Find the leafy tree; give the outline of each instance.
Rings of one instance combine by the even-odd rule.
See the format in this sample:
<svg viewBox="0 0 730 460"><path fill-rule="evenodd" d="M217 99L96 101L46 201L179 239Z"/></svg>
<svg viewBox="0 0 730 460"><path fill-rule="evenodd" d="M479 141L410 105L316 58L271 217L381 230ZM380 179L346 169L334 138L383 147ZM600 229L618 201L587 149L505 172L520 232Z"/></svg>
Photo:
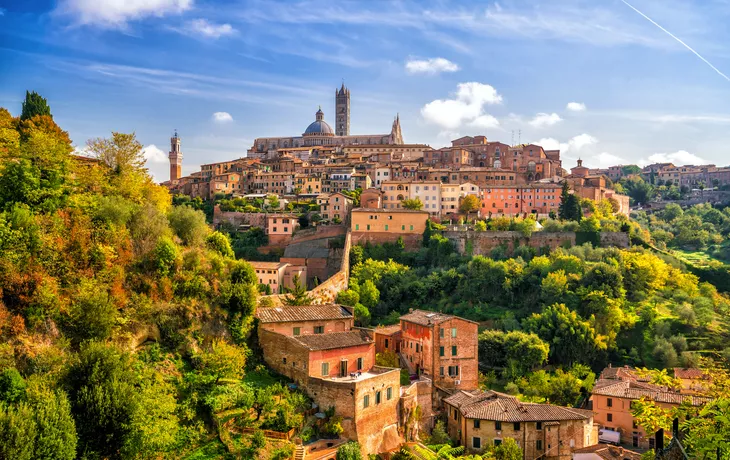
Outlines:
<svg viewBox="0 0 730 460"><path fill-rule="evenodd" d="M513 438L505 438L501 444L495 448L494 453L496 460L519 460L523 458L523 454L521 449L517 443Z"/></svg>
<svg viewBox="0 0 730 460"><path fill-rule="evenodd" d="M92 340L104 340L110 337L118 314L117 308L105 287L94 280L87 279L82 281L72 302L70 310L70 328L77 341Z"/></svg>
<svg viewBox="0 0 730 460"><path fill-rule="evenodd" d="M229 344L221 340L214 340L209 350L198 355L196 360L198 369L205 374L211 376L216 383L223 378L243 378L246 361L246 353L244 349L235 345Z"/></svg>
<svg viewBox="0 0 730 460"><path fill-rule="evenodd" d="M145 167L146 160L144 156L142 144L136 138L134 133L128 134L116 132L112 132L112 139L102 138L91 139L87 143L87 150L106 165L117 174L129 173L141 170Z"/></svg>
<svg viewBox="0 0 730 460"><path fill-rule="evenodd" d="M482 365L506 368L508 375L513 378L522 376L526 372L544 364L548 357L550 347L536 335L519 331L504 332L496 330L485 330L479 336L479 355Z"/></svg>
<svg viewBox="0 0 730 460"><path fill-rule="evenodd" d="M570 193L570 189L567 181L564 181L562 187L561 196L561 200L558 213L561 220L570 220L578 222L582 219L582 212L579 197L573 193L573 194Z"/></svg>
<svg viewBox="0 0 730 460"><path fill-rule="evenodd" d="M478 232L483 232L487 230L487 225L485 221L484 221L481 220L474 223L474 230Z"/></svg>
<svg viewBox="0 0 730 460"><path fill-rule="evenodd" d="M404 209L413 210L420 210L423 208L423 204L419 198L414 198L416 199L405 199L401 201L402 205Z"/></svg>
<svg viewBox="0 0 730 460"><path fill-rule="evenodd" d="M22 120L27 120L39 115L53 116L51 114L50 108L45 98L44 98L34 91L30 92L26 91L26 96L22 106L22 110L20 118Z"/></svg>
<svg viewBox="0 0 730 460"><path fill-rule="evenodd" d="M481 203L478 197L474 195L468 195L463 197L460 204L459 209L460 213L468 214L477 210L481 207Z"/></svg>
<svg viewBox="0 0 730 460"><path fill-rule="evenodd" d="M281 205L280 202L278 195L272 194L268 195L267 194L266 200L269 206L274 209L279 209Z"/></svg>
<svg viewBox="0 0 730 460"><path fill-rule="evenodd" d="M294 275L292 280L293 286L292 288L284 288L287 294L282 301L287 305L295 306L306 305L310 305L314 299L309 295L305 285L300 280L299 275Z"/></svg>
<svg viewBox="0 0 730 460"><path fill-rule="evenodd" d="M206 245L211 249L217 252L225 257L232 258L234 257L234 252L231 246L231 242L227 235L217 231L216 231L209 234L206 240Z"/></svg>
<svg viewBox="0 0 730 460"><path fill-rule="evenodd" d="M49 460L71 460L76 458L77 437L76 428L71 412L71 407L66 394L60 391L54 391L41 387L29 392L29 402L33 409L33 415L36 426L36 433L33 458Z"/></svg>
<svg viewBox="0 0 730 460"><path fill-rule="evenodd" d="M162 276L166 276L170 274L179 256L179 252L177 246L170 238L161 238L158 242L155 251L155 264L157 272Z"/></svg>
<svg viewBox="0 0 730 460"><path fill-rule="evenodd" d="M576 312L570 310L563 304L555 304L546 308L539 314L534 314L525 320L524 325L526 330L535 333L550 345L549 361L556 364L591 363L606 346L604 339L598 336L589 323L578 316Z"/></svg>
<svg viewBox="0 0 730 460"><path fill-rule="evenodd" d="M23 460L35 460L34 453L34 446L37 430L31 407L25 402L15 405L0 405L0 458L4 459Z"/></svg>
<svg viewBox="0 0 730 460"><path fill-rule="evenodd" d="M451 442L450 438L446 431L445 423L441 420L437 420L436 424L432 430L431 435L428 440L428 444L433 445L437 445L450 444Z"/></svg>
<svg viewBox="0 0 730 460"><path fill-rule="evenodd" d="M369 309L362 304L358 303L354 308L354 314L355 320L360 327L366 327L370 324L371 320L371 314Z"/></svg>
<svg viewBox="0 0 730 460"><path fill-rule="evenodd" d="M343 445L338 448L336 454L336 460L362 460L361 448L359 443L350 441Z"/></svg>
<svg viewBox="0 0 730 460"><path fill-rule="evenodd" d="M25 399L26 391L26 385L25 381L18 371L14 368L4 369L0 375L0 401L8 403L15 403Z"/></svg>
<svg viewBox="0 0 730 460"><path fill-rule="evenodd" d="M210 231L206 222L204 213L187 206L178 206L172 208L168 214L168 218L170 226L175 233L182 241L186 246L201 246Z"/></svg>
<svg viewBox="0 0 730 460"><path fill-rule="evenodd" d="M359 288L359 299L362 304L369 309L375 308L379 301L380 295L379 291L375 285L372 280L366 280Z"/></svg>
<svg viewBox="0 0 730 460"><path fill-rule="evenodd" d="M336 302L340 304L354 307L359 303L360 299L358 292L352 289L346 289L348 290L340 291L337 295Z"/></svg>

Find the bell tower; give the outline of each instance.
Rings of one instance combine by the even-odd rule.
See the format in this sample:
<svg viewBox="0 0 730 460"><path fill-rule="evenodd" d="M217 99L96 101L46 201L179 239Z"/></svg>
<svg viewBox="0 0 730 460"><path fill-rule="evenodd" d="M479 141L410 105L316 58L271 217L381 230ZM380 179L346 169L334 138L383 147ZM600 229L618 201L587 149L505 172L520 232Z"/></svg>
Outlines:
<svg viewBox="0 0 730 460"><path fill-rule="evenodd" d="M336 95L335 122L335 132L337 136L348 136L350 133L350 91L345 87L343 81L341 88L335 91Z"/></svg>
<svg viewBox="0 0 730 460"><path fill-rule="evenodd" d="M175 181L181 177L181 170L183 155L181 151L181 141L176 130L175 131L174 135L171 139L171 146L169 154L170 170L170 182Z"/></svg>

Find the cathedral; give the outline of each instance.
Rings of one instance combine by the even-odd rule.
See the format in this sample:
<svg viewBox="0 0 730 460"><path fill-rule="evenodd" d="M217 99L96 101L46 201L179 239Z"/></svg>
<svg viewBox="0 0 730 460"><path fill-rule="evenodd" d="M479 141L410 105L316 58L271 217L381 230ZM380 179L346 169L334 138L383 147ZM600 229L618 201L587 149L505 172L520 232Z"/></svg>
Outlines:
<svg viewBox="0 0 730 460"><path fill-rule="evenodd" d="M350 90L342 84L340 89L335 90L335 130L324 120L324 113L321 108L315 113L315 120L305 130L301 136L260 138L255 139L254 144L247 152L248 158L265 159L275 157L278 149L323 146L380 145L393 144L404 144L398 115L394 120L389 134L360 135L350 135Z"/></svg>

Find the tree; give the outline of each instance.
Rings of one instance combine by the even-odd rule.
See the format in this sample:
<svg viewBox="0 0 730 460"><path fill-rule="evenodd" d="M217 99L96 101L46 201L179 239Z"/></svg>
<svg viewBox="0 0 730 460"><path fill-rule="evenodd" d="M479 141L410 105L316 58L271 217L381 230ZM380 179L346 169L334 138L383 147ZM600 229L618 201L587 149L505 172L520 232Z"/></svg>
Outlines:
<svg viewBox="0 0 730 460"><path fill-rule="evenodd" d="M461 201L459 208L460 213L468 214L477 210L481 208L481 203L478 197L474 195L466 195Z"/></svg>
<svg viewBox="0 0 730 460"><path fill-rule="evenodd" d="M494 453L496 460L521 460L523 456L522 450L513 438L505 438L501 444L495 448Z"/></svg>
<svg viewBox="0 0 730 460"><path fill-rule="evenodd" d="M268 195L267 194L266 200L269 206L274 209L279 209L281 205L280 206L280 201L278 195L272 194Z"/></svg>
<svg viewBox="0 0 730 460"><path fill-rule="evenodd" d="M34 451L34 442L37 432L37 428L33 416L32 408L25 402L15 405L0 405L0 459L27 460L35 460Z"/></svg>
<svg viewBox="0 0 730 460"><path fill-rule="evenodd" d="M14 368L4 369L0 375L0 401L7 403L15 403L25 399L26 393L26 383L18 371Z"/></svg>
<svg viewBox="0 0 730 460"><path fill-rule="evenodd" d="M45 98L44 98L34 91L30 92L26 91L26 98L22 105L22 110L20 118L22 120L27 120L39 115L52 116L50 109Z"/></svg>
<svg viewBox="0 0 730 460"><path fill-rule="evenodd" d="M570 193L570 188L567 181L563 181L561 195L561 200L558 213L561 220L572 220L578 222L582 219L582 211L579 197L573 193Z"/></svg>
<svg viewBox="0 0 730 460"><path fill-rule="evenodd" d="M343 445L338 448L336 454L336 460L362 460L361 448L359 443L350 441Z"/></svg>
<svg viewBox="0 0 730 460"><path fill-rule="evenodd" d="M497 330L484 330L478 338L480 364L490 367L504 367L509 378L517 378L529 371L545 363L548 357L550 349L549 345L542 340L535 334L518 331L505 332Z"/></svg>
<svg viewBox="0 0 730 460"><path fill-rule="evenodd" d="M423 204L419 198L414 198L416 199L405 199L401 201L402 205L404 209L413 210L420 210L423 208Z"/></svg>
<svg viewBox="0 0 730 460"><path fill-rule="evenodd" d="M144 156L142 144L136 138L135 133L128 134L116 132L112 132L112 139L100 138L92 139L87 142L87 150L100 160L116 173L119 174L142 170L146 164L146 160Z"/></svg>
<svg viewBox="0 0 730 460"><path fill-rule="evenodd" d="M206 221L205 215L202 211L196 210L188 206L177 206L172 208L168 214L169 225L175 233L182 241L186 246L201 246L206 239L210 231Z"/></svg>
<svg viewBox="0 0 730 460"><path fill-rule="evenodd" d="M292 288L283 288L287 294L282 301L287 305L294 306L309 305L312 303L313 299L308 293L306 286L302 283L301 283L299 275L294 275L292 280L293 286Z"/></svg>
<svg viewBox="0 0 730 460"><path fill-rule="evenodd" d="M110 337L117 318L118 311L105 286L101 285L96 281L91 279L85 279L79 286L77 292L74 296L70 310L70 329L78 343L87 340L104 340Z"/></svg>
<svg viewBox="0 0 730 460"><path fill-rule="evenodd" d="M449 436L446 431L445 423L439 419L432 430L431 435L428 440L428 443L432 445L437 445L450 444L450 440Z"/></svg>
<svg viewBox="0 0 730 460"><path fill-rule="evenodd" d="M155 249L154 260L157 273L161 276L166 276L170 274L172 269L177 261L179 254L177 245L169 238L160 238Z"/></svg>
<svg viewBox="0 0 730 460"><path fill-rule="evenodd" d="M369 309L372 309L376 307L379 301L380 297L380 293L376 286L372 280L365 280L363 284L359 288L359 299L362 304Z"/></svg>
<svg viewBox="0 0 730 460"><path fill-rule="evenodd" d="M524 321L524 326L527 331L536 333L539 337L550 345L549 362L556 364L591 363L596 359L598 353L606 349L606 344L604 339L598 336L594 328L589 323L578 316L576 312L570 310L563 304L555 304L546 308L539 314L534 314Z"/></svg>
<svg viewBox="0 0 730 460"><path fill-rule="evenodd" d="M207 247L217 252L223 256L229 258L233 258L234 254L229 237L225 234L218 231L216 231L207 236L206 243Z"/></svg>
<svg viewBox="0 0 730 460"><path fill-rule="evenodd" d="M221 378L234 378L238 379L243 378L246 361L246 354L244 349L221 340L214 340L209 350L198 355L197 360L197 367L202 373L212 376L217 383Z"/></svg>
<svg viewBox="0 0 730 460"><path fill-rule="evenodd" d="M48 460L73 460L76 456L77 438L76 427L71 412L71 407L66 394L60 391L54 391L41 387L29 391L29 402L33 408L33 415L36 426L36 435L34 445L34 458Z"/></svg>

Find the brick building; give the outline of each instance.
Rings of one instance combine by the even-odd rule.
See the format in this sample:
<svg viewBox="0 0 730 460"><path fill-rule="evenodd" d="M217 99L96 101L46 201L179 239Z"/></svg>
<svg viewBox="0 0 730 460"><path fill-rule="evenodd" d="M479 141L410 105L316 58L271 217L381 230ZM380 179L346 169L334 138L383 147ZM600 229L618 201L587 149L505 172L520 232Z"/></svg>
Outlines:
<svg viewBox="0 0 730 460"><path fill-rule="evenodd" d="M422 211L399 209L381 209L357 208L352 210L350 226L353 244L369 242L373 244L381 244L385 242L394 242L402 238L408 248L414 248L420 245L429 215L427 211Z"/></svg>
<svg viewBox="0 0 730 460"><path fill-rule="evenodd" d="M285 292L284 288L294 288L294 277L298 276L302 283L305 283L307 279L307 268L306 266L280 262L266 262L250 261L251 266L253 267L260 285L266 285L270 287L272 294L280 294Z"/></svg>
<svg viewBox="0 0 730 460"><path fill-rule="evenodd" d="M379 326L374 329L374 338L376 350L376 353L381 353L387 351L395 353L399 353L401 349L401 331L400 324L396 325L386 326Z"/></svg>
<svg viewBox="0 0 730 460"><path fill-rule="evenodd" d="M400 317L401 341L401 356L417 374L425 374L434 381L434 386L444 391L463 390L472 390L478 388L478 327L477 323L454 316L430 311L414 310Z"/></svg>
<svg viewBox="0 0 730 460"><path fill-rule="evenodd" d="M266 234L268 235L270 245L271 244L284 244L290 241L296 228L299 227L298 217L294 214L271 214L267 216Z"/></svg>
<svg viewBox="0 0 730 460"><path fill-rule="evenodd" d="M343 437L359 442L365 454L384 452L396 449L403 441L398 431L400 391L400 370L375 366L375 343L367 331L352 328L353 322L352 310L338 305L263 308L258 310L256 316L259 321L258 336L267 365L297 382L323 410L333 407L336 415L342 417Z"/></svg>
<svg viewBox="0 0 730 460"><path fill-rule="evenodd" d="M593 413L589 411L545 404L525 403L512 396L492 391L483 392L479 390L473 391L459 391L443 400L447 424L447 431L450 437L465 447L468 453L481 453L491 446L499 445L507 438L513 438L523 451L523 458L527 460L569 458L574 450L597 444L598 440L598 429L593 420Z"/></svg>
<svg viewBox="0 0 730 460"><path fill-rule="evenodd" d="M552 212L557 214L561 199L561 186L552 183L532 184L519 187L511 186L498 186L482 187L481 192L481 208L480 212L482 217L493 216L518 216L528 214L536 214L542 217L547 216Z"/></svg>

